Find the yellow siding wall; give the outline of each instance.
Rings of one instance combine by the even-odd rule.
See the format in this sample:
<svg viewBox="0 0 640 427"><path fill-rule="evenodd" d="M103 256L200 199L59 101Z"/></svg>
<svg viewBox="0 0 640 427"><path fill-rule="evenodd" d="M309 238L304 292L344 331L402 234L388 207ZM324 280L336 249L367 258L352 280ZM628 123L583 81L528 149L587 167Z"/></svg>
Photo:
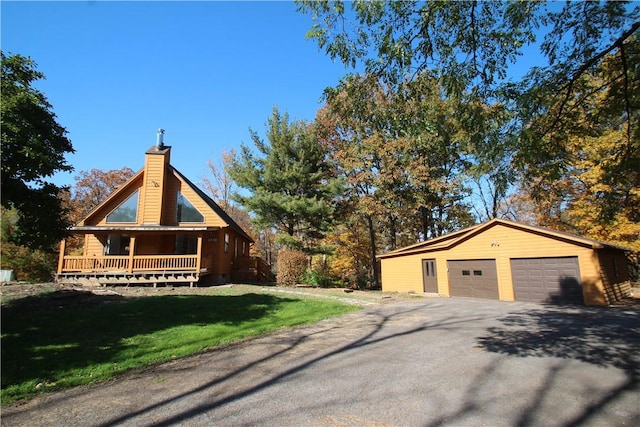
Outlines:
<svg viewBox="0 0 640 427"><path fill-rule="evenodd" d="M219 244L219 232L215 231L204 233L202 247L201 264L201 268L206 270L211 273L214 271L215 263L217 260L217 248Z"/></svg>
<svg viewBox="0 0 640 427"><path fill-rule="evenodd" d="M248 256L249 241L230 228L225 228L214 232L206 233L203 242L202 263L201 268L207 268L207 273L216 276L221 282L230 281L234 258L234 248L236 237L238 242L238 257L242 257L242 241L244 241L247 249L245 255ZM227 253L224 250L224 239L225 233L229 233L229 245Z"/></svg>
<svg viewBox="0 0 640 427"><path fill-rule="evenodd" d="M144 181L144 185L142 193L141 214L142 218L138 221L143 224L161 224L162 200L165 184L164 178L166 170L166 160L168 156L160 154L146 154Z"/></svg>
<svg viewBox="0 0 640 427"><path fill-rule="evenodd" d="M104 256L104 244L94 235L86 235L85 238L84 252L84 256Z"/></svg>
<svg viewBox="0 0 640 427"><path fill-rule="evenodd" d="M421 259L437 258L434 253L425 253L427 254L412 255L381 259L381 278L383 291L410 292L423 292L422 265ZM440 268L439 260L437 260L436 270L438 281L439 293L445 293L440 288L441 278L441 271L447 271Z"/></svg>
<svg viewBox="0 0 640 427"><path fill-rule="evenodd" d="M604 290L604 297L607 303L612 303L625 298L630 290L628 260L622 251L606 250L600 250L598 253L598 262L603 280L602 287Z"/></svg>
<svg viewBox="0 0 640 427"><path fill-rule="evenodd" d="M204 202L197 193L193 191L190 187L186 185L182 185L180 189L182 193L205 218L205 226L215 226L224 227L228 225Z"/></svg>
<svg viewBox="0 0 640 427"><path fill-rule="evenodd" d="M422 259L435 258L439 294L450 296L447 269L447 260L487 259L495 259L498 277L499 296L501 300L514 301L514 294L511 273L510 258L578 256L579 265L586 303L591 304L601 304L598 295L602 295L602 285L597 258L593 250L541 235L498 224L446 251L443 250L382 259L382 287L383 291L423 292L422 267Z"/></svg>
<svg viewBox="0 0 640 427"><path fill-rule="evenodd" d="M228 225L221 219L197 193L175 176L171 175L167 180L167 185L163 209L162 223L165 225L177 225L176 219L177 199L177 194L179 190L185 198L204 216L204 223L193 223L193 225L204 225L210 227L224 227ZM188 225L192 223L180 223L184 225Z"/></svg>
<svg viewBox="0 0 640 427"><path fill-rule="evenodd" d="M165 198L163 202L162 223L164 225L174 226L177 225L177 220L176 216L177 210L177 193L181 184L179 180L172 174L166 178Z"/></svg>
<svg viewBox="0 0 640 427"><path fill-rule="evenodd" d="M601 269L603 273L608 279L607 281L612 284L630 281L628 265L628 260L621 251L605 250L600 250L598 254Z"/></svg>
<svg viewBox="0 0 640 427"><path fill-rule="evenodd" d="M231 271L231 265L233 256L232 241L233 243L234 234L232 230L228 229L224 229L220 231L219 247L218 260L216 267L216 271L217 273L225 275L226 277L230 277ZM229 243L227 251L225 253L224 246L225 236L228 232L229 238Z"/></svg>

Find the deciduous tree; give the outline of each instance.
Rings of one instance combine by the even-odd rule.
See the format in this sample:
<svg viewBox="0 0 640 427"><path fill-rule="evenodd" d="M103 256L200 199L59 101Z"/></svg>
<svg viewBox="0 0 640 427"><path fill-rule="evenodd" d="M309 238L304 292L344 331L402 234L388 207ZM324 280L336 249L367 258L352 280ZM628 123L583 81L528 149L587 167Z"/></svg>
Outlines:
<svg viewBox="0 0 640 427"><path fill-rule="evenodd" d="M258 245L261 246L260 240L257 238L260 231L254 229L250 216L242 207L233 202L232 196L236 190L236 184L231 175L230 170L237 153L234 149L228 152L223 152L220 161L216 162L208 159L207 164L211 176L205 177L201 180L202 184L217 204L237 223L258 242ZM257 253L265 252L261 247Z"/></svg>
<svg viewBox="0 0 640 427"><path fill-rule="evenodd" d="M515 180L521 188L531 190L532 199L549 217L561 218L572 230L620 241L637 241L638 207L638 99L638 33L640 29L640 7L637 3L603 1L555 3L551 2L449 2L439 1L419 2L353 1L349 11L342 1L297 1L299 10L312 16L314 23L308 34L333 59L339 59L350 69L361 68L388 87L388 93L400 93L405 84L419 79L426 72L440 84L444 98L455 101L460 128L471 143L463 155L472 165L470 177L481 183L490 178L490 185L481 184L480 189L491 194L482 210L487 218L497 215L507 199L506 191ZM537 48L546 62L540 61L520 78L509 74L510 67L528 50ZM367 96L361 92L348 95L357 99Z"/></svg>
<svg viewBox="0 0 640 427"><path fill-rule="evenodd" d="M51 281L56 268L57 258L57 254L49 248L44 250L38 249L33 249L13 243L12 234L16 232L16 227L19 217L19 212L14 208L10 210L0 206L0 214L2 218L1 225L0 266L3 270L12 270L14 275L15 280L37 283L47 282Z"/></svg>
<svg viewBox="0 0 640 427"><path fill-rule="evenodd" d="M80 171L75 178L75 184L72 190L71 202L73 215L71 219L74 223L80 220L111 195L117 189L129 180L135 173L130 167L124 167L121 169L105 171L100 169L92 169L88 171Z"/></svg>
<svg viewBox="0 0 640 427"><path fill-rule="evenodd" d="M538 102L550 113L537 115L530 120L523 144L522 158L516 159L523 163L523 181L528 184L522 188L536 203L541 221L595 238L614 242L640 250L640 151L640 68L636 66L625 66L619 52L605 55L600 65L573 82L575 96L568 100L556 98L552 93L537 92ZM633 64L640 64L640 42L633 36L624 46ZM557 118L559 108L564 110L562 120Z"/></svg>
<svg viewBox="0 0 640 427"><path fill-rule="evenodd" d="M208 176L202 179L202 183L205 189L210 193L212 197L222 208L226 210L232 206L232 195L235 191L235 182L231 177L229 171L232 163L237 154L236 150L233 149L228 152L223 152L220 161L216 162L212 160L207 160L207 165L210 173L210 177Z"/></svg>
<svg viewBox="0 0 640 427"><path fill-rule="evenodd" d="M316 119L324 143L333 157L339 174L345 177L348 187L346 197L353 209L367 225L370 245L370 260L366 263L373 268L376 254L381 250L394 250L401 239L404 245L437 236L474 221L465 200L467 192L462 176L472 164L470 160L474 154L470 137L461 129L460 122L462 115L457 112L455 101L444 99L438 82L425 74L414 80L395 87L388 86L372 75L346 77L336 90L328 91L327 107L320 111ZM373 278L376 283L375 270L371 270Z"/></svg>
<svg viewBox="0 0 640 427"><path fill-rule="evenodd" d="M45 77L37 70L35 62L29 58L19 55L6 56L0 51L1 63L1 125L2 161L1 169L2 189L2 206L6 208L15 208L19 214L11 239L15 243L33 248L49 249L66 234L67 223L65 213L58 195L60 188L48 180L56 172L73 170L64 158L65 154L74 152L71 142L66 136L66 130L59 124L50 104L44 94L33 87L33 83Z"/></svg>
<svg viewBox="0 0 640 427"><path fill-rule="evenodd" d="M343 1L326 1L298 0L298 11L310 14L314 23L307 34L333 59L339 59L349 68L364 67L366 73L375 75L389 84L398 84L428 71L436 75L448 95L495 96L502 83L509 81L508 69L523 54L524 48L536 42L541 42L541 51L549 59L549 66L536 68L536 85L555 86L556 93L562 96L572 93L571 82L578 78L607 54L621 47L640 27L640 6L627 2L567 2L562 6L549 2L513 2L491 1L470 2L431 1L426 2L412 1L395 2L380 0L356 0L349 3L350 11ZM546 31L543 40L536 40L543 26Z"/></svg>

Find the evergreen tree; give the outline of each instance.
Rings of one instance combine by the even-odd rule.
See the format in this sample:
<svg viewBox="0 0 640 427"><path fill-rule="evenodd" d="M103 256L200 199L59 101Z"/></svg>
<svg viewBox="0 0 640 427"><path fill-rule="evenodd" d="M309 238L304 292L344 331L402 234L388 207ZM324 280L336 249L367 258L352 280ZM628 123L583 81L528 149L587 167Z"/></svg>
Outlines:
<svg viewBox="0 0 640 427"><path fill-rule="evenodd" d="M267 123L267 141L262 140L255 131L251 130L251 137L257 153L242 143L241 151L234 159L230 168L231 176L239 186L249 192L235 192L234 199L255 215L254 221L259 228L276 228L279 233L279 240L284 246L313 252L318 239L322 238L330 225L334 221L337 209L337 197L341 191L340 181L333 176L325 148L321 145L316 137L313 126L302 121L290 121L287 113L281 114L276 107Z"/></svg>

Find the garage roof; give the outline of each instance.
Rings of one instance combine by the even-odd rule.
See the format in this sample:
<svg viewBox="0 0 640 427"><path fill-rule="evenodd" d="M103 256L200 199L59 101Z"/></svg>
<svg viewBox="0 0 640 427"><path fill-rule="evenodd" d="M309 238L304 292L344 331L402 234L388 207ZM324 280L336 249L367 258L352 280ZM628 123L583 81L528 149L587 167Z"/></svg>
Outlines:
<svg viewBox="0 0 640 427"><path fill-rule="evenodd" d="M499 225L521 230L578 245L595 249L610 248L622 250L630 250L630 249L600 241L567 233L539 227L496 218L486 222L479 224L432 239L376 256L379 258L388 258L425 252L429 252L449 249L477 235L494 226Z"/></svg>

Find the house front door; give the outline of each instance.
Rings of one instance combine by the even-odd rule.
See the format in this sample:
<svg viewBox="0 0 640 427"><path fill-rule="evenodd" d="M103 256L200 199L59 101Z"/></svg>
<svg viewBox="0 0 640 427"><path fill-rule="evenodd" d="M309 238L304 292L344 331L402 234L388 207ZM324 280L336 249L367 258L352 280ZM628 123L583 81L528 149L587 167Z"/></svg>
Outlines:
<svg viewBox="0 0 640 427"><path fill-rule="evenodd" d="M107 240L106 252L105 255L129 255L130 243L130 235L109 234Z"/></svg>
<svg viewBox="0 0 640 427"><path fill-rule="evenodd" d="M438 291L437 279L436 270L436 264L435 259L422 259L423 281L423 288L424 292L429 293L437 293Z"/></svg>

